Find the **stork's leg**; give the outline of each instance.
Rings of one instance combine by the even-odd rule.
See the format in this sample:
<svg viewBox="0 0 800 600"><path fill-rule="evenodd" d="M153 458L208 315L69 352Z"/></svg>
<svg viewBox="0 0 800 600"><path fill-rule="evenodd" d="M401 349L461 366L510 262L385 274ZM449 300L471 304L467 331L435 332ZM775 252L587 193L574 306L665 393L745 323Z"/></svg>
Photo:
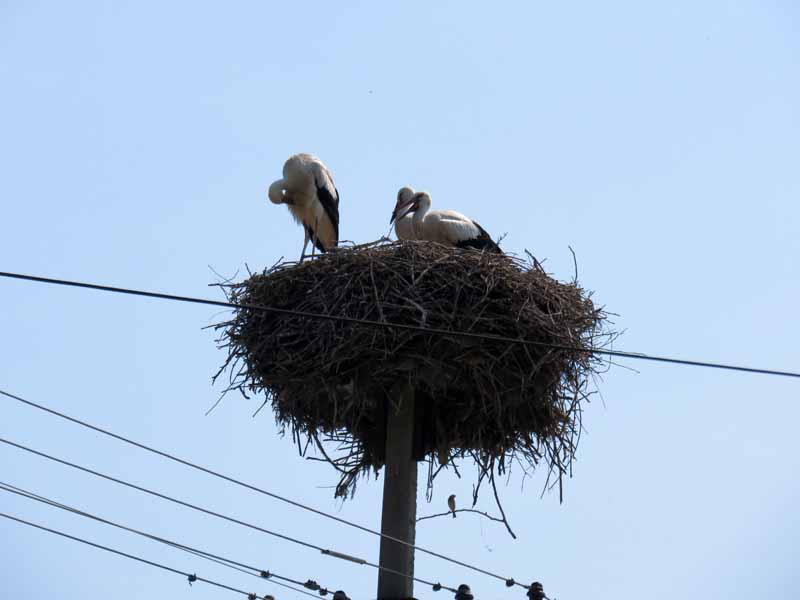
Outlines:
<svg viewBox="0 0 800 600"><path fill-rule="evenodd" d="M302 263L305 257L305 253L309 239L308 231L304 226L304 245L302 250L300 259L300 263Z"/></svg>
<svg viewBox="0 0 800 600"><path fill-rule="evenodd" d="M317 246L317 239L318 239L317 235L319 219L318 216L315 220L315 226L313 231L312 250L312 257L316 256L315 255L315 251Z"/></svg>

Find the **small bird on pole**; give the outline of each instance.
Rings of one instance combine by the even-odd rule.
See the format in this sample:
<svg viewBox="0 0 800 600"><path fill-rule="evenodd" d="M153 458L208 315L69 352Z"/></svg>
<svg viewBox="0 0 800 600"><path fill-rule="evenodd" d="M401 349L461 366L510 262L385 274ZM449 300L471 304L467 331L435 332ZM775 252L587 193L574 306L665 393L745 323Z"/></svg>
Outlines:
<svg viewBox="0 0 800 600"><path fill-rule="evenodd" d="M447 501L449 510L451 511L453 518L456 518L456 509L455 498L456 496L454 494L449 496Z"/></svg>
<svg viewBox="0 0 800 600"><path fill-rule="evenodd" d="M306 247L311 240L313 247L323 252L330 252L336 248L339 240L339 195L330 172L320 159L309 154L302 153L291 156L285 163L283 169L283 177L269 185L268 196L273 204L286 204L295 221L303 226L305 233L301 262L305 256Z"/></svg>

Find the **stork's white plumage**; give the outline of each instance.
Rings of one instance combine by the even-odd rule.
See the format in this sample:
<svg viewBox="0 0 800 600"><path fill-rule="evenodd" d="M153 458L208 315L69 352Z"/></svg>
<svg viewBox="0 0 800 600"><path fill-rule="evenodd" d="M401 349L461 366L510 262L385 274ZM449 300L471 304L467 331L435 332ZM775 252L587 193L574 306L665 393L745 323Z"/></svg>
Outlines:
<svg viewBox="0 0 800 600"><path fill-rule="evenodd" d="M414 230L412 214L406 214L403 218L397 219L398 214L403 211L404 208L409 206L415 193L413 189L409 187L403 187L398 191L396 203L390 222L394 222L396 235L401 240L415 240L416 236Z"/></svg>
<svg viewBox="0 0 800 600"><path fill-rule="evenodd" d="M401 221L413 212L412 222L415 239L431 241L463 248L474 248L499 253L503 253L499 247L478 223L458 212L449 210L430 210L432 201L430 195L426 192L416 192L404 205L396 207L392 220Z"/></svg>
<svg viewBox="0 0 800 600"><path fill-rule="evenodd" d="M291 156L285 163L283 169L283 178L272 183L269 188L268 197L274 204L286 204L295 220L304 227L305 235L303 250L301 256L302 261L309 241L322 252L327 252L337 247L339 236L339 195L330 172L320 159L309 154L302 153Z"/></svg>

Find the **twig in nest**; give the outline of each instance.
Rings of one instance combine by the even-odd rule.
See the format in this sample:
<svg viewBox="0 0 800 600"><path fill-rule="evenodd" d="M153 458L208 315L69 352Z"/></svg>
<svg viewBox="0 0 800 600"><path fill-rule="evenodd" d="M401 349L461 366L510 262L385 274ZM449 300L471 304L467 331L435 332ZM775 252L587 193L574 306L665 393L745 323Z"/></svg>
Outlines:
<svg viewBox="0 0 800 600"><path fill-rule="evenodd" d="M268 399L265 399L259 407L253 414L250 418L255 418L268 402Z"/></svg>
<svg viewBox="0 0 800 600"><path fill-rule="evenodd" d="M516 536L510 527L508 522L497 492L496 484L493 471L490 476L490 481L492 485L493 492L497 506L500 511L502 518L501 519L512 538L516 539Z"/></svg>
<svg viewBox="0 0 800 600"><path fill-rule="evenodd" d="M209 414L215 410L226 394L228 390L224 390L220 395L219 397L205 413L204 416L208 416Z"/></svg>
<svg viewBox="0 0 800 600"><path fill-rule="evenodd" d="M213 284L209 284L210 287L228 284L231 284L238 275L239 271L238 268L235 272L231 277L226 277L222 275L217 271L210 265L207 265L210 270L217 276L218 282Z"/></svg>
<svg viewBox="0 0 800 600"><path fill-rule="evenodd" d="M572 247L568 245L568 247L572 255L573 260L574 270L573 283L577 284L578 282L578 269L576 255Z"/></svg>
<svg viewBox="0 0 800 600"><path fill-rule="evenodd" d="M524 251L533 265L537 268L543 270L543 262L545 261L540 262L529 250L525 249Z"/></svg>

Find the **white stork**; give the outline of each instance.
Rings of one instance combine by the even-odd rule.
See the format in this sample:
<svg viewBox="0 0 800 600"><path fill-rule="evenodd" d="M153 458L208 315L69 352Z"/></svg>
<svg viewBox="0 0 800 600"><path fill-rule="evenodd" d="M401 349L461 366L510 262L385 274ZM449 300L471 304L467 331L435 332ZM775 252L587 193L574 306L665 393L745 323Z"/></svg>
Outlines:
<svg viewBox="0 0 800 600"><path fill-rule="evenodd" d="M309 240L322 252L329 252L337 247L339 236L339 195L329 170L318 158L309 154L301 153L290 157L283 166L283 178L274 182L269 186L268 197L274 204L286 204L295 221L304 227L305 235L303 250L301 256L302 263Z"/></svg>
<svg viewBox="0 0 800 600"><path fill-rule="evenodd" d="M449 210L430 210L431 204L431 196L426 192L416 192L400 207L400 197L391 220L399 222L413 212L412 223L415 239L437 242L443 244L463 248L474 248L498 253L502 253L501 249L478 223L458 212Z"/></svg>
<svg viewBox="0 0 800 600"><path fill-rule="evenodd" d="M403 187L398 192L395 208L391 217L390 223L394 222L397 238L401 240L413 240L417 239L415 234L412 220L413 218L411 214L406 214L403 218L397 219L398 214L409 205L415 193L413 189L409 187Z"/></svg>

